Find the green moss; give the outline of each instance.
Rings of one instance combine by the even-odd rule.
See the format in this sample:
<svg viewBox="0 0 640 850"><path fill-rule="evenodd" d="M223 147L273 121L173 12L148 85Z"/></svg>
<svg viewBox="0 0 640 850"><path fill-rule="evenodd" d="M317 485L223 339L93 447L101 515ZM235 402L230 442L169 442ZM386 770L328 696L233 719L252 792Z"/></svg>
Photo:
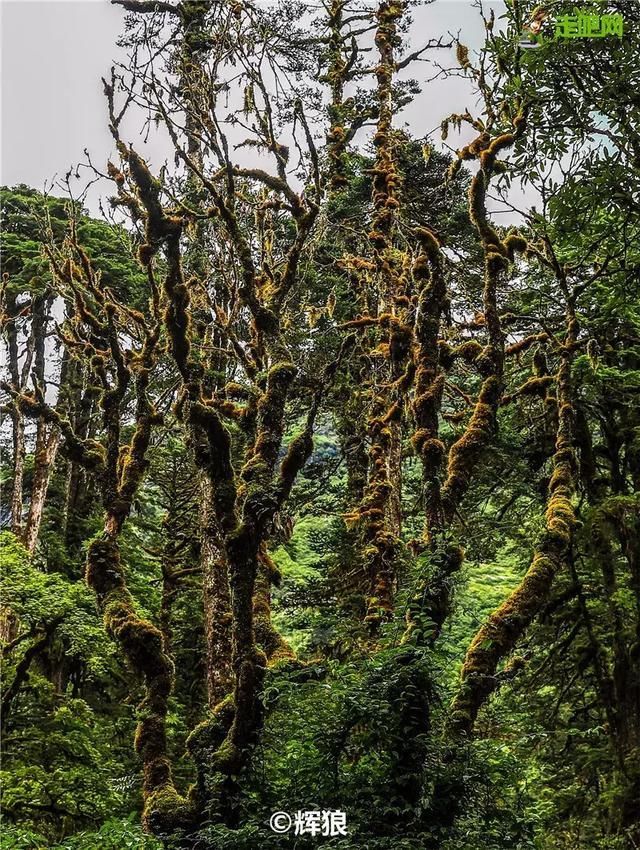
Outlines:
<svg viewBox="0 0 640 850"><path fill-rule="evenodd" d="M234 716L235 710L233 695L230 694L217 706L213 713L195 727L189 735L186 743L187 749L197 765L207 765L214 754L226 738Z"/></svg>
<svg viewBox="0 0 640 850"><path fill-rule="evenodd" d="M211 770L228 776L238 773L242 762L242 757L239 748L227 737L213 754L211 758L210 765Z"/></svg>
<svg viewBox="0 0 640 850"><path fill-rule="evenodd" d="M192 823L194 818L194 812L189 801L177 793L173 787L167 787L158 790L149 795L145 802L142 816L143 826L151 833L157 835L166 835L180 828L186 827Z"/></svg>

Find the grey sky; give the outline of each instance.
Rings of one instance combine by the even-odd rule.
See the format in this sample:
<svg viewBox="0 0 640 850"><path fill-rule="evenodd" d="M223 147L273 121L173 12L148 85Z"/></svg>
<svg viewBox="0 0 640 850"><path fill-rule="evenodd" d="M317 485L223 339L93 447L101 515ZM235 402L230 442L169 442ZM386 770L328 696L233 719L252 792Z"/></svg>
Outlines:
<svg viewBox="0 0 640 850"><path fill-rule="evenodd" d="M22 181L39 189L57 173L64 173L72 163L81 159L85 145L100 159L104 159L111 146L100 79L108 70L117 52L115 41L122 27L122 12L107 2L77 2L4 0L0 4L2 20L2 124L2 152L0 173L3 184L13 185Z"/></svg>
<svg viewBox="0 0 640 850"><path fill-rule="evenodd" d="M107 129L105 104L100 79L119 55L116 40L122 29L124 11L105 0L0 0L2 61L1 66L1 136L0 181L5 185L24 183L40 189L56 175L63 176L72 164L83 160L83 150L87 148L97 166L102 168L114 147ZM414 23L411 40L413 50L428 39L460 31L462 40L473 48L481 42L483 28L477 11L468 0L438 0L432 4L413 10ZM475 106L466 82L462 78L426 83L423 93L400 118L419 137L436 128L445 115ZM434 71L427 63L417 63L408 74L422 81ZM168 153L158 141L148 152L157 168ZM438 51L437 58L447 65L454 64L452 51ZM503 2L496 2L497 15Z"/></svg>

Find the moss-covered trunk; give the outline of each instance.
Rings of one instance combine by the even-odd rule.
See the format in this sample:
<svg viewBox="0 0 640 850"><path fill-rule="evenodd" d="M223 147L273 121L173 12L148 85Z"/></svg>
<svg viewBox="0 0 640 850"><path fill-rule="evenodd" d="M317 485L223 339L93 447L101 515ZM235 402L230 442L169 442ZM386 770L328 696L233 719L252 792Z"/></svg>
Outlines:
<svg viewBox="0 0 640 850"><path fill-rule="evenodd" d="M175 828L190 817L188 804L176 793L167 748L166 723L169 697L173 686L174 674L173 664L165 651L162 635L159 629L137 614L133 600L127 588L117 537L122 517L107 514L104 534L89 545L87 556L86 581L95 593L108 632L118 644L130 666L144 683L144 697L138 708L138 723L135 739L135 749L142 761L143 769L144 822L149 829L157 833Z"/></svg>
<svg viewBox="0 0 640 850"><path fill-rule="evenodd" d="M233 685L232 660L232 641L231 636L232 620L228 568L222 539L213 508L213 495L210 480L201 475L200 486L202 498L200 516L201 543L200 560L202 575L204 626L206 653L206 668L208 703L211 710L230 693Z"/></svg>
<svg viewBox="0 0 640 850"><path fill-rule="evenodd" d="M445 377L439 366L439 324L446 294L442 268L443 258L438 241L432 232L425 228L418 230L422 251L413 270L419 289L420 305L414 410L417 428L412 441L422 460L425 503L425 539L431 554L431 575L420 586L409 607L407 615L408 625L404 640L414 639L417 632L420 642L433 643L450 611L454 576L462 566L464 550L447 536L475 473L497 429L497 415L503 393L505 346L498 305L498 286L516 251L527 245L524 239L507 236L503 241L487 219L486 196L499 152L512 145L525 126L523 114L514 118L514 133L501 134L493 140L483 131L478 141L483 138L482 146L477 145L472 155L470 146L458 152L459 158L450 171L452 176L463 159L479 155L481 166L470 182L468 201L470 218L476 229L484 256L483 321L487 334L486 344L482 348L478 343L474 364L482 379L478 396L463 434L453 442L447 454L447 467L445 479L440 485L440 469L446 451L438 436L439 413Z"/></svg>
<svg viewBox="0 0 640 850"><path fill-rule="evenodd" d="M557 375L558 422L552 475L549 483L545 517L546 529L525 575L519 585L479 629L469 647L462 667L460 686L451 706L451 726L455 731L468 734L472 731L479 709L498 685L496 674L498 665L513 649L517 642L548 600L554 578L570 559L573 531L576 519L572 501L575 491L575 416L572 397L571 375L574 350L578 332L578 323L575 316L575 298L569 295L567 310L567 334L560 351L560 363Z"/></svg>
<svg viewBox="0 0 640 850"><path fill-rule="evenodd" d="M383 334L380 347L385 357L385 369L371 387L372 399L368 427L370 440L369 459L369 477L360 509L360 517L364 547L364 560L370 587L365 620L371 633L375 635L383 621L392 617L401 529L401 472L403 396L399 383L410 347L411 329L406 325L402 280L402 262L394 245L400 182L396 161L396 139L393 126L393 82L396 71L395 51L398 41L398 29L406 10L404 2L381 2L376 9L375 45L378 51L378 63L376 67L378 119L373 142L376 151L372 185L373 220L369 236L378 289L378 324Z"/></svg>
<svg viewBox="0 0 640 850"><path fill-rule="evenodd" d="M254 623L256 642L265 655L269 666L295 659L295 654L291 647L278 631L272 622L271 601L271 585L278 585L280 581L280 572L268 552L266 543L262 543L259 553L259 566L255 584L254 597Z"/></svg>

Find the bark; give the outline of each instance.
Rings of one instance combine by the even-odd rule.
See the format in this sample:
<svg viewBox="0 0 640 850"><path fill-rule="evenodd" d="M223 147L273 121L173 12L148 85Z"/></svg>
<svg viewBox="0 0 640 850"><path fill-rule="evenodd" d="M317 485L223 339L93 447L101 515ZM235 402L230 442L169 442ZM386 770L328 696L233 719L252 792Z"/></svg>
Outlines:
<svg viewBox="0 0 640 850"><path fill-rule="evenodd" d="M376 153L373 170L373 222L369 235L380 292L378 325L386 334L381 346L387 361L381 386L372 386L373 400L368 426L371 443L369 454L369 479L359 511L364 547L364 560L370 584L365 621L372 635L377 633L382 623L392 617L400 539L401 507L401 426L403 410L402 374L411 346L412 330L407 322L406 307L399 307L399 298L404 295L401 263L394 253L393 239L397 221L399 174L397 170L393 124L393 80L396 69L395 50L399 25L406 10L404 2L389 3L381 2L376 11L375 43L380 57L376 66L378 118L374 142Z"/></svg>
<svg viewBox="0 0 640 850"><path fill-rule="evenodd" d="M177 590L176 581L174 577L175 566L168 561L165 553L161 567L162 571L162 584L160 605L158 617L158 625L163 638L163 643L165 651L168 657L172 658L173 642L173 604Z"/></svg>
<svg viewBox="0 0 640 850"><path fill-rule="evenodd" d="M446 288L440 247L434 235L425 227L416 232L421 244L421 251L413 266L413 276L418 292L418 313L416 327L417 346L415 355L416 365L413 411L416 429L412 437L412 445L422 464L422 493L425 512L424 537L428 544L443 524L440 488L440 475L446 447L439 438L439 415L444 385L444 374L439 361L439 347L440 325L446 298Z"/></svg>
<svg viewBox="0 0 640 850"><path fill-rule="evenodd" d="M444 446L438 438L438 418L444 378L439 372L436 352L438 327L445 297L440 246L434 234L424 227L418 231L423 253L413 270L419 286L421 315L419 321L419 359L416 367L418 384L414 408L418 428L413 438L414 446L422 455L425 496L425 535L431 554L431 574L410 603L407 614L407 628L403 640L413 639L418 623L421 643L434 644L451 609L453 578L463 564L464 550L446 538L480 462L496 431L498 410L503 392L505 345L498 309L498 285L516 250L523 251L527 243L520 237L511 234L502 240L488 221L486 207L486 194L499 154L510 147L524 130L525 120L522 112L514 118L514 132L503 134L492 139L484 130L476 141L459 152L450 173L455 174L463 159L478 158L481 166L471 181L469 191L469 216L477 232L484 254L483 316L487 334L487 342L483 349L475 340L462 345L461 349L468 345L473 353L473 363L483 379L478 397L464 432L449 448L445 480L440 486L439 471L444 455Z"/></svg>
<svg viewBox="0 0 640 850"><path fill-rule="evenodd" d="M255 743L262 716L259 693L267 660L255 643L253 597L260 560L260 545L278 508L278 504L270 493L270 486L284 431L285 403L296 372L293 364L284 362L272 366L268 374L266 390L259 404L257 435L252 454L242 469L240 477L245 495L239 527L226 536L225 547L228 559L233 619L233 664L236 678L234 694L235 714L226 745L217 752L218 763L226 775L237 774L246 761L248 749Z"/></svg>
<svg viewBox="0 0 640 850"><path fill-rule="evenodd" d="M64 520L64 533L67 546L79 545L78 519L82 519L92 503L90 484L83 466L71 459L68 463L67 483L65 497ZM91 418L95 403L94 395L87 383L87 372L81 363L70 364L71 371L68 389L68 408L74 431L79 439L85 440L95 435L90 432Z"/></svg>
<svg viewBox="0 0 640 850"><path fill-rule="evenodd" d="M327 146L329 161L329 171L328 190L332 194L344 188L348 182L346 175L346 157L347 133L345 128L346 118L343 105L347 66L344 56L343 15L345 4L344 0L332 0L328 13L329 40L328 44L329 58L329 69L327 75L331 88L331 101L328 111L330 126L327 135Z"/></svg>
<svg viewBox="0 0 640 850"><path fill-rule="evenodd" d="M169 697L174 683L174 667L165 650L161 630L137 614L133 600L128 590L120 557L118 538L148 465L146 458L154 425L158 424L159 418L147 395L149 372L155 361L155 350L159 337L159 324L149 331L141 351L135 374L125 368L113 326L108 330L116 359L120 367L115 385L105 388L102 398L103 421L106 437L106 449L100 485L105 510L104 533L92 541L87 552L86 581L95 593L107 630L118 644L131 667L144 682L145 696L138 709L139 719L135 739L135 749L143 762L143 823L152 833L165 832L190 822L193 816L191 805L178 794L173 781L171 765L167 750L166 719ZM132 377L135 377L135 430L129 444L120 445L120 423L126 392Z"/></svg>
<svg viewBox="0 0 640 850"><path fill-rule="evenodd" d="M16 615L6 606L0 606L0 641L4 644L12 644L18 637L18 633L20 624Z"/></svg>
<svg viewBox="0 0 640 850"><path fill-rule="evenodd" d="M613 648L608 692L605 701L610 719L610 733L617 766L617 784L621 790L619 796L612 805L611 818L617 828L637 836L640 811L640 769L638 765L638 754L640 750L640 643L640 526L637 497L613 496L601 502L591 518L588 529L594 559L601 569L609 617L611 623ZM631 619L627 611L620 609L618 591L619 584L618 575L621 564L628 568L628 584L633 594L634 610Z"/></svg>
<svg viewBox="0 0 640 850"><path fill-rule="evenodd" d="M254 617L256 641L266 656L268 665L272 666L281 662L295 661L295 654L289 644L280 634L272 623L271 614L271 585L280 583L280 574L275 564L269 555L266 544L262 544L259 555L260 561L254 595Z"/></svg>
<svg viewBox="0 0 640 850"><path fill-rule="evenodd" d="M11 503L11 528L13 533L20 538L22 533L23 495L24 467L26 450L25 445L25 435L23 414L15 403L11 409L13 456L13 481ZM3 285L3 302L2 325L7 343L7 351L9 376L14 389L19 390L23 383L19 365L17 315L19 311L15 297L8 293ZM25 363L30 364L30 356L27 355Z"/></svg>
<svg viewBox="0 0 640 850"><path fill-rule="evenodd" d="M11 530L19 540L22 536L22 491L24 479L25 444L24 433L24 418L19 406L14 402L11 407L11 416L13 451L13 487L11 493ZM7 341L9 375L14 389L20 389L20 374L18 360L18 339L15 318L16 308L15 299L7 299L3 288L3 306L2 325ZM0 609L0 640L9 644L16 638L20 625L18 619L10 609L3 605Z"/></svg>
<svg viewBox="0 0 640 850"><path fill-rule="evenodd" d="M59 431L54 422L48 426L44 418L40 417L37 424L36 439L34 454L34 466L28 513L22 533L22 540L29 554L33 554L37 544L48 488L59 444ZM45 348L46 342L46 332L54 296L47 296L38 300L37 309L34 303L32 334L34 342L34 356L33 379L44 396L46 390ZM69 368L69 353L65 349L59 378L58 401L58 410L63 412L66 404L67 380Z"/></svg>
<svg viewBox="0 0 640 850"><path fill-rule="evenodd" d="M402 430L401 423L393 423L391 430L391 440L388 465L389 469L389 479L391 486L391 493L387 508L387 523L392 534L396 539L400 540L402 531L402 520L403 516L402 507Z"/></svg>

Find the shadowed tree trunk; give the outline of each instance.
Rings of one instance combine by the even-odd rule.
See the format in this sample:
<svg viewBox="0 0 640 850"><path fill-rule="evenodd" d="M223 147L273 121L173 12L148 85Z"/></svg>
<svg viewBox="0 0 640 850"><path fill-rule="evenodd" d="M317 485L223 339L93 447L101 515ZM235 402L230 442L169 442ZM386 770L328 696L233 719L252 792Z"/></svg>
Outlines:
<svg viewBox="0 0 640 850"><path fill-rule="evenodd" d="M351 517L359 523L363 548L363 564L369 584L365 621L372 635L377 634L383 622L392 616L401 528L401 432L404 400L402 377L411 342L411 329L407 324L406 296L402 283L404 258L394 248L400 178L396 162L396 139L393 127L393 82L396 71L395 49L399 27L406 10L405 2L391 3L381 2L375 12L375 39L379 60L375 70L377 82L376 94L378 114L374 144L376 150L372 186L373 219L368 237L371 245L371 259L360 258L360 263L371 267L377 287L377 315L354 320L346 325L356 327L377 326L381 333L376 356L384 355L383 366L370 388L371 398L367 428L370 443L368 479L360 505Z"/></svg>
<svg viewBox="0 0 640 850"><path fill-rule="evenodd" d="M22 657L16 666L13 678L2 693L0 709L1 725L2 732L6 730L11 714L13 702L28 676L31 664L49 645L53 634L62 620L58 618L51 621L43 628L33 635L33 641L23 653Z"/></svg>
<svg viewBox="0 0 640 850"><path fill-rule="evenodd" d="M19 539L22 534L23 490L25 456L26 452L25 442L24 419L19 410L14 406L11 411L13 452L13 473L11 507L11 530Z"/></svg>

